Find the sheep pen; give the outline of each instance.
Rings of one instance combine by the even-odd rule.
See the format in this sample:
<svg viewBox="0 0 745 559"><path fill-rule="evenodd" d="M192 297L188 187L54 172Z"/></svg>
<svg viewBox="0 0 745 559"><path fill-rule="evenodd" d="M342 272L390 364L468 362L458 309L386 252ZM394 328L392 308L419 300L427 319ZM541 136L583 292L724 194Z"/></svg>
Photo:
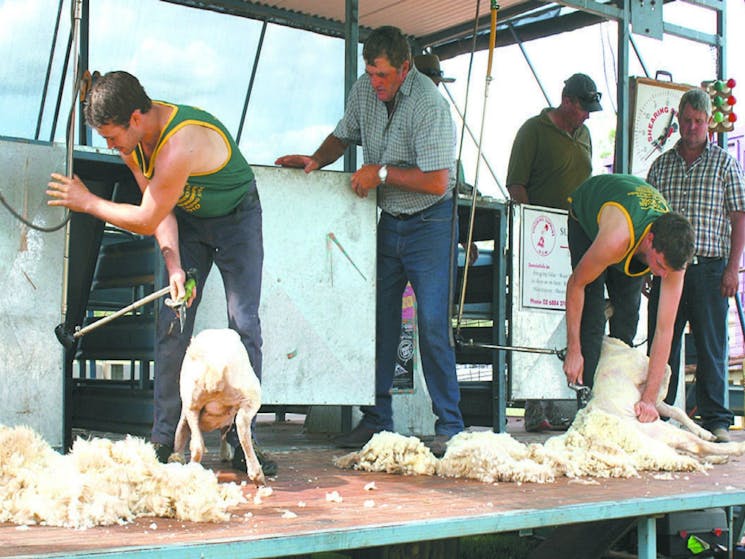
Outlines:
<svg viewBox="0 0 745 559"><path fill-rule="evenodd" d="M229 520L228 509L247 502L241 487L233 483L219 483L214 473L198 464L158 463L152 445L142 439L130 437L115 442L104 438L77 439L68 455L59 454L32 429L24 426L8 427L0 425L0 523L55 526L82 529L104 525L125 524L143 516L166 517L197 522L204 521L215 522Z"/></svg>

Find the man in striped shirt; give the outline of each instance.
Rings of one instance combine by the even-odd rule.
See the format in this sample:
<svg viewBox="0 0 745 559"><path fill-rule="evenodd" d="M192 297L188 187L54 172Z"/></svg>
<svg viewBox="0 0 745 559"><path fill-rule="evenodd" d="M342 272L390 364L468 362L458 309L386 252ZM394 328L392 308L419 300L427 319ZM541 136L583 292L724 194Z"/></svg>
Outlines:
<svg viewBox="0 0 745 559"><path fill-rule="evenodd" d="M728 337L727 333L728 297L737 296L742 253L745 245L745 177L739 163L723 149L708 140L708 127L712 112L709 96L704 90L697 88L686 92L680 100L678 117L681 137L674 148L661 155L650 168L647 180L661 192L673 210L689 218L695 230L695 259L686 272L683 291L674 327L674 335L669 362L672 374L666 401L670 404L674 402L677 391L682 334L686 323L690 324L696 347L696 403L703 427L711 431L721 443L729 441L728 430L733 421L733 413L726 407ZM654 280L649 301L648 341L651 346L655 331L654 327L659 297L659 280Z"/></svg>

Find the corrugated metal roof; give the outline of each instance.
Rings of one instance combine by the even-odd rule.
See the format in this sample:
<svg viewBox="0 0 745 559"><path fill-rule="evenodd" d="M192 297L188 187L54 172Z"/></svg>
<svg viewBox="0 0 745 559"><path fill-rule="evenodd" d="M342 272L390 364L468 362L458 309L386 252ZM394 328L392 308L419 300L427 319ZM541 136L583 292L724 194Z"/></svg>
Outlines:
<svg viewBox="0 0 745 559"><path fill-rule="evenodd" d="M395 25L408 35L415 37L424 37L464 24L471 25L474 19L488 16L490 12L490 4L489 0L475 1L441 0L384 0L370 1L360 0L359 5L359 23L361 27L374 28L384 25ZM345 21L345 0L283 0L278 2L263 2L270 6L308 15L315 15L340 22ZM499 5L501 9L520 2L522 0L503 0Z"/></svg>
<svg viewBox="0 0 745 559"><path fill-rule="evenodd" d="M473 36L474 21L478 20L478 31L483 32L489 28L491 7L490 0L358 0L358 19L360 31L360 40L364 40L369 31L383 25L396 25L421 48L430 47L465 40ZM345 36L346 0L282 0L271 2L261 2L245 0L163 0L168 2L253 18L341 37ZM530 11L556 5L538 0L501 0L498 5L498 20Z"/></svg>

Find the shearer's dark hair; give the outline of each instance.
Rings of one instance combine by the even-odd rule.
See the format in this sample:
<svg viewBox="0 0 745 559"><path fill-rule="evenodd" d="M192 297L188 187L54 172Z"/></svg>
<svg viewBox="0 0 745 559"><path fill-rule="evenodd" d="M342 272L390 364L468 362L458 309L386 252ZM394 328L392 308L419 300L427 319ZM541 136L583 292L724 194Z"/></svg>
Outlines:
<svg viewBox="0 0 745 559"><path fill-rule="evenodd" d="M409 61L411 68L412 64L412 58L410 46L407 39L399 28L392 26L382 26L372 31L365 42L363 49L363 57L366 63L372 65L375 59L385 55L392 66L398 69L402 66L405 61Z"/></svg>
<svg viewBox="0 0 745 559"><path fill-rule="evenodd" d="M152 106L152 102L136 77L124 71L112 71L98 78L93 84L87 98L84 111L87 124L95 129L103 125L110 124L128 127L131 115L137 109L146 114Z"/></svg>
<svg viewBox="0 0 745 559"><path fill-rule="evenodd" d="M663 254L668 265L675 270L683 270L693 257L695 246L694 230L689 220L681 214L670 212L662 215L652 224L650 231L654 236L652 242L653 248Z"/></svg>

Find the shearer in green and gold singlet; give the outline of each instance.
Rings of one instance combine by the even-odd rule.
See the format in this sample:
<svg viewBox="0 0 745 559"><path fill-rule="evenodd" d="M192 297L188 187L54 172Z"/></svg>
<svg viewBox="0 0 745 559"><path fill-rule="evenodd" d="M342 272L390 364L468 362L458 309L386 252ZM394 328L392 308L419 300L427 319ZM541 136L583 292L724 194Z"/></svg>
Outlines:
<svg viewBox="0 0 745 559"><path fill-rule="evenodd" d="M87 123L105 139L109 148L116 149L132 173L143 195L139 205L112 202L92 194L77 176L70 178L54 173L49 186L50 205L64 206L74 211L87 213L121 228L143 235L154 235L159 243L174 300L184 296L185 269L197 268L199 276L183 331L178 327L176 315L166 307L160 312L157 326L155 359L153 441L159 460L165 462L173 451L175 433L181 410L179 387L180 368L193 331L195 316L206 278L213 263L219 269L225 289L229 327L239 333L256 375L261 379L262 361L262 343L259 313L263 258L262 211L253 172L229 132L214 116L197 108L150 100L136 77L122 71L108 73L94 81L86 101L85 112ZM233 428L227 440L236 448L232 466L245 472L245 458ZM276 474L277 465L255 447L266 477Z"/></svg>
<svg viewBox="0 0 745 559"><path fill-rule="evenodd" d="M656 336L650 354L647 384L641 400L634 405L638 421L649 422L659 418L655 405L670 350L672 331L686 266L693 256L693 230L689 221L681 215L670 212L666 201L658 191L641 179L630 175L610 174L592 177L581 184L569 197L568 241L573 271L567 282L566 299L567 353L563 366L568 382L592 386L605 328L605 304L604 287L606 283L614 313L610 320L610 335L631 345L638 325L640 297L643 280L650 273L662 279L662 284ZM620 271L610 283L606 273L610 268Z"/></svg>

